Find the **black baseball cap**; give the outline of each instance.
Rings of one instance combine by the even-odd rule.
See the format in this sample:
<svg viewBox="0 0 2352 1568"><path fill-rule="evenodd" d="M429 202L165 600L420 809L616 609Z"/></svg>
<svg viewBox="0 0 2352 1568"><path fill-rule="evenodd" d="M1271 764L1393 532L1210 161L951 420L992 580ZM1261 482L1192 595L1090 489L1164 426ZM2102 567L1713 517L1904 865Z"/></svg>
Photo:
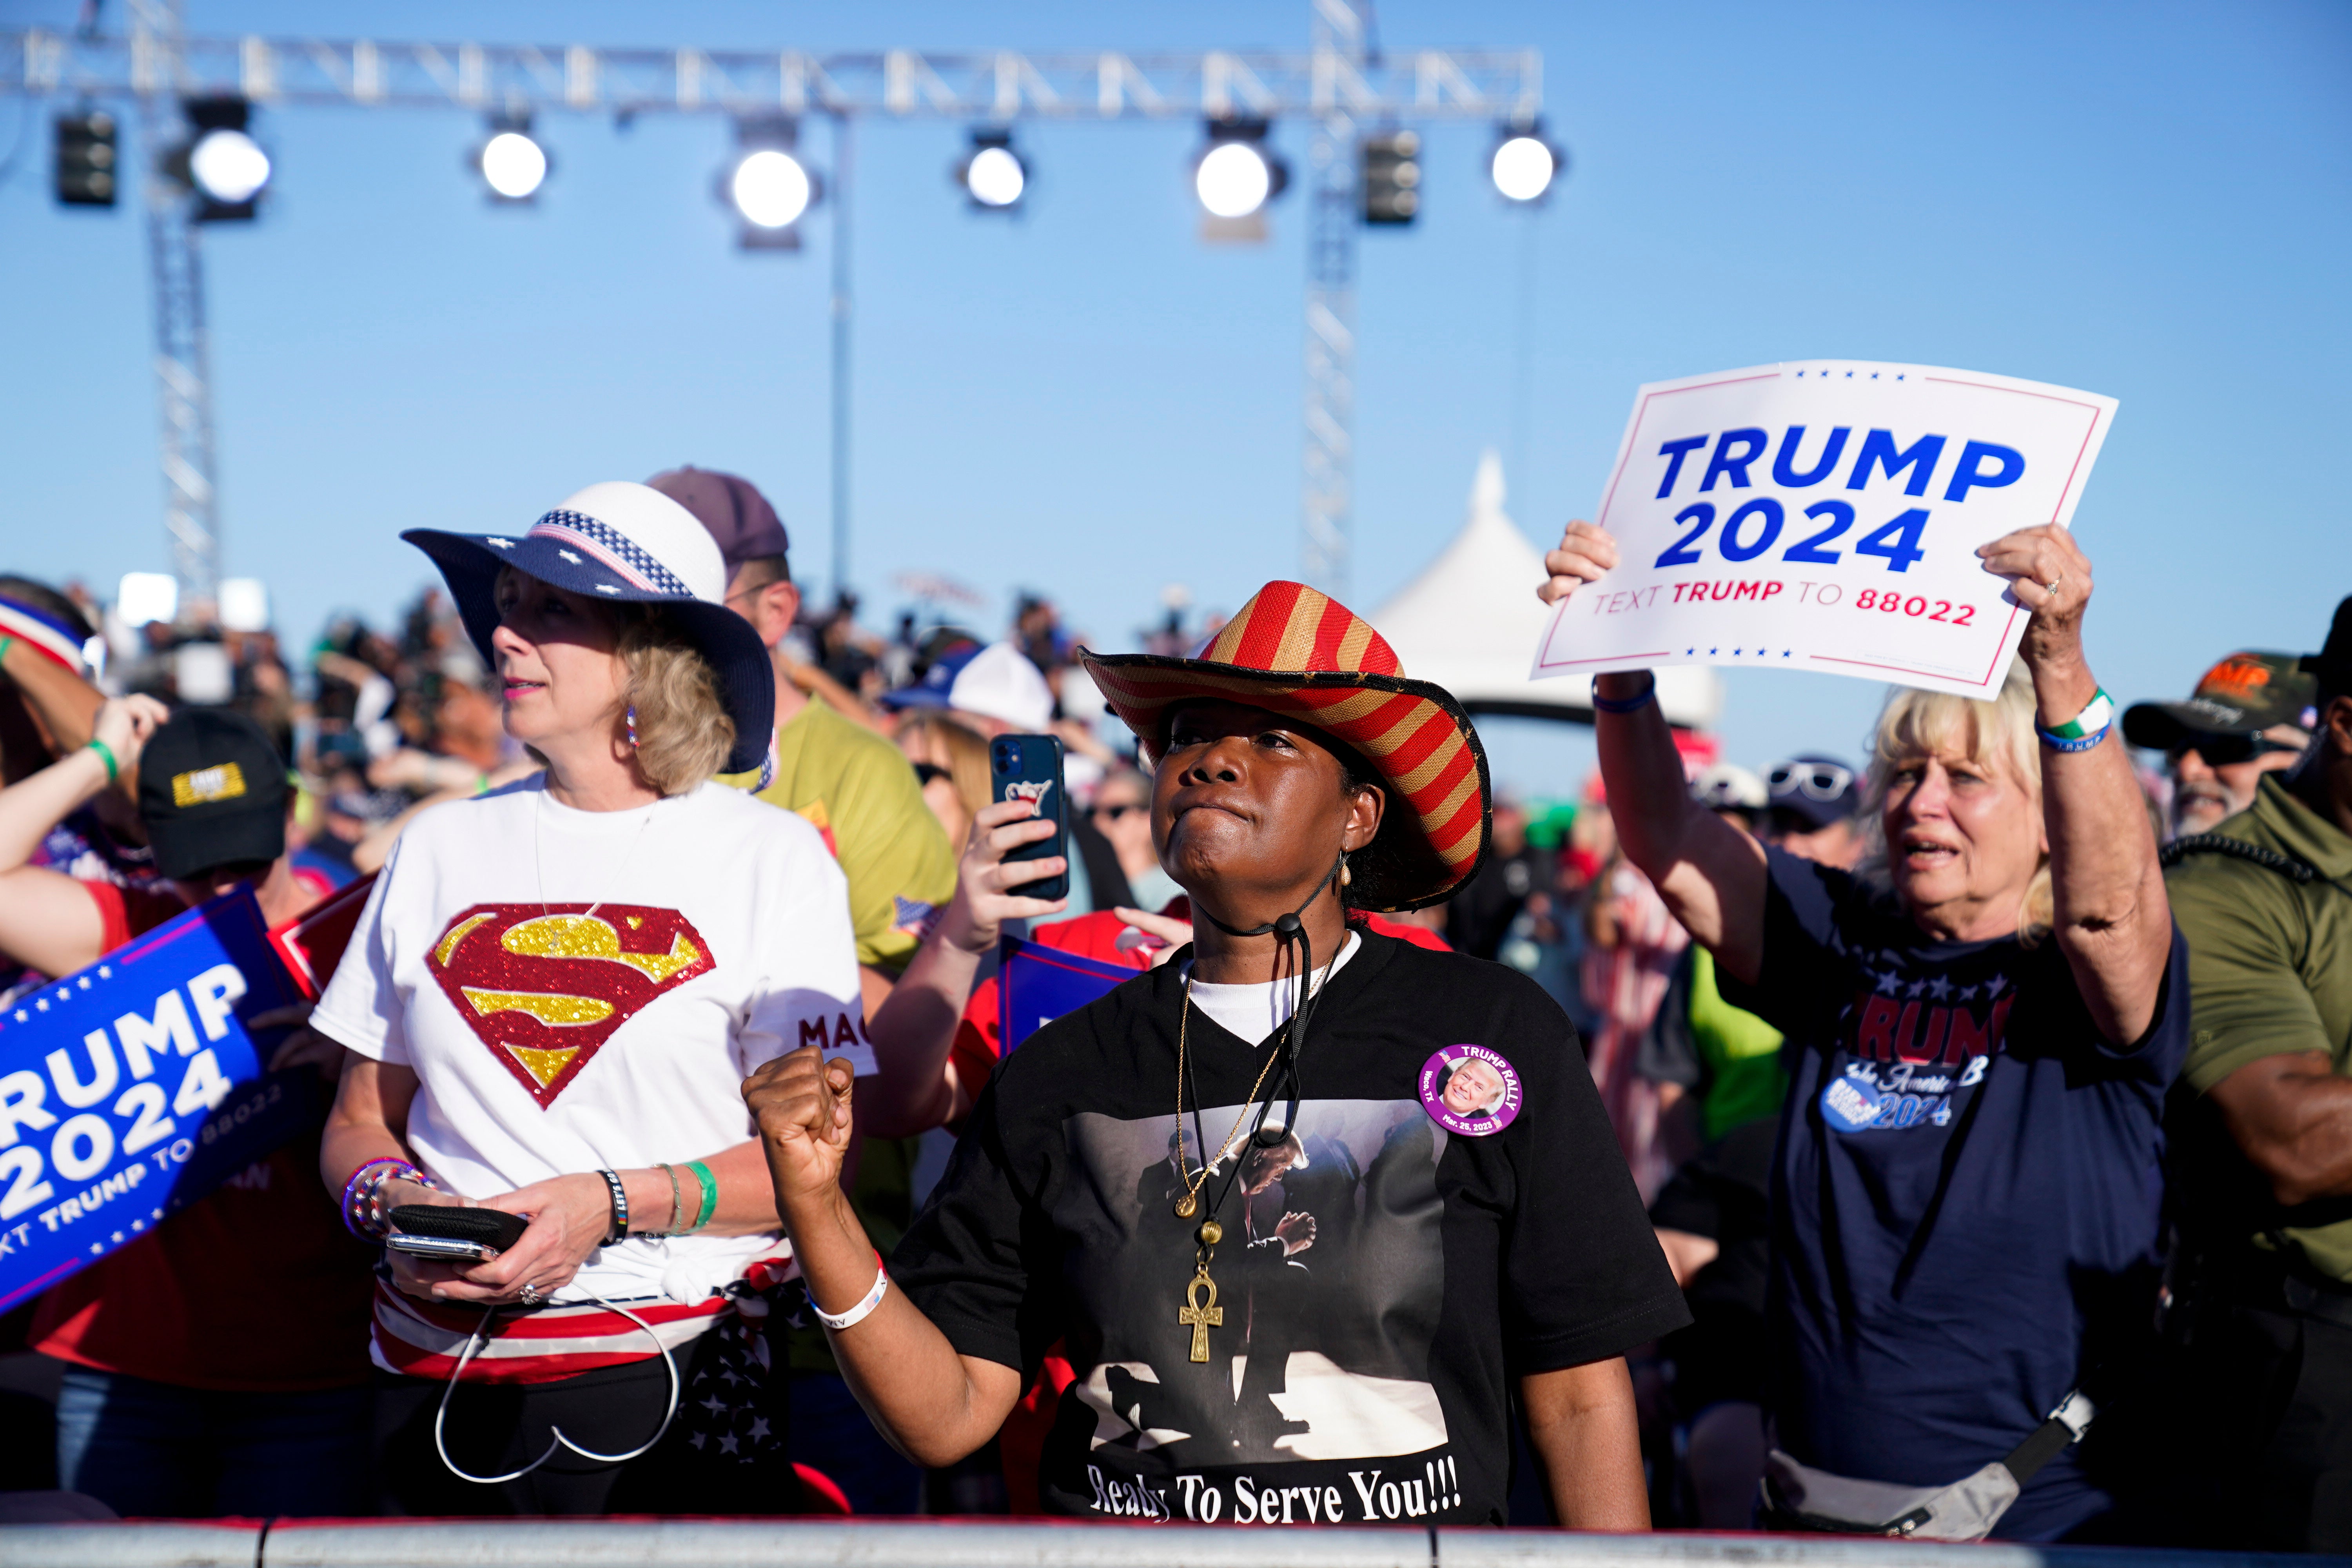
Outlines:
<svg viewBox="0 0 2352 1568"><path fill-rule="evenodd" d="M1782 829L1815 833L1852 816L1858 805L1857 776L1852 767L1838 758L1817 754L1805 754L1777 762L1767 771L1768 818L1793 818L1801 826Z"/></svg>
<svg viewBox="0 0 2352 1568"><path fill-rule="evenodd" d="M2285 653L2243 650L2230 654L2205 673L2187 701L2135 703L2123 713L2124 738L2133 746L2159 751L2192 744L2200 736L2254 734L2281 724L2313 728L2316 687L2314 659ZM2352 637L2347 637L2346 654L2352 658ZM2338 627L2345 625L2345 612L2338 610Z"/></svg>
<svg viewBox="0 0 2352 1568"><path fill-rule="evenodd" d="M2318 694L2329 697L2352 696L2352 595L2338 604L2326 644L2319 653L2305 656L2300 662L2301 670L2315 679Z"/></svg>
<svg viewBox="0 0 2352 1568"><path fill-rule="evenodd" d="M139 760L138 806L163 877L185 880L224 865L276 860L285 849L285 819L289 792L285 763L268 736L252 719L224 709L187 709L177 713L153 733Z"/></svg>

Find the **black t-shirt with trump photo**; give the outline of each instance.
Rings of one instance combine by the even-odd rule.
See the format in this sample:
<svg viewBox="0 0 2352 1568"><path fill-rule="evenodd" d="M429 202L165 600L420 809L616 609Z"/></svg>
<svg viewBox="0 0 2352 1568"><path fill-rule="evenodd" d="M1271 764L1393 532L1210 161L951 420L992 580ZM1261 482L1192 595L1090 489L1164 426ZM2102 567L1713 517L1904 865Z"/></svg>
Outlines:
<svg viewBox="0 0 2352 1568"><path fill-rule="evenodd" d="M1201 1154L1189 1094L1181 1132L1175 1115L1182 966L1153 969L1034 1034L997 1068L930 1203L894 1254L892 1277L961 1352L1030 1373L1058 1339L1077 1373L1042 1454L1041 1493L1047 1510L1079 1516L1302 1524L1503 1522L1509 1467L1507 1391L1516 1377L1612 1357L1688 1321L1566 1017L1538 985L1507 968L1360 931L1361 949L1330 979L1315 1009L1301 1066L1305 1096L1290 1136L1267 1148L1233 1129L1271 1047L1234 1037L1194 1007L1186 1034L1213 1168L1193 1218L1174 1212ZM1213 1199L1223 1235L1201 1282L1194 1234Z"/></svg>

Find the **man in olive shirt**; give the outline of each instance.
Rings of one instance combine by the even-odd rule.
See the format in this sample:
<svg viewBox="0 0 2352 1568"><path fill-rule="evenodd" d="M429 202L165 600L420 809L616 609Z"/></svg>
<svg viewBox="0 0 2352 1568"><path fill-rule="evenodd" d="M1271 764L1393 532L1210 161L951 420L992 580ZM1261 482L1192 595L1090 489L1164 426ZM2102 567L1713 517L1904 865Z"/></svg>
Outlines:
<svg viewBox="0 0 2352 1568"><path fill-rule="evenodd" d="M804 694L791 679L779 647L796 620L801 598L789 572L787 534L773 508L751 482L733 475L684 466L646 481L693 513L719 544L729 574L727 603L758 629L776 665L776 734L762 773L722 779L772 805L799 814L821 832L846 879L866 1018L875 1015L956 888L956 858L906 758L888 740ZM793 1373L793 1457L823 1470L844 1489L860 1513L912 1514L919 1506L919 1473L882 1443L838 1375L819 1330L791 1333L786 1356ZM865 1139L857 1150L852 1199L877 1244L890 1248L911 1219L915 1140Z"/></svg>
<svg viewBox="0 0 2352 1568"><path fill-rule="evenodd" d="M2296 767L2263 776L2250 807L2181 854L2167 877L2172 909L2190 949L2193 1028L2174 1121L2176 1186L2185 1246L2176 1292L2185 1304L2184 1491L2201 1497L2206 1544L2287 1551L2352 1552L2352 597L2339 605L2324 652L2302 661L2318 685L2316 739Z"/></svg>
<svg viewBox="0 0 2352 1568"><path fill-rule="evenodd" d="M2263 774L2294 766L2307 749L2315 715L2315 681L2294 655L2250 650L2231 653L2207 671L2185 702L2136 702L2121 716L2125 738L2132 746L2164 752L2173 789L2169 811L2172 836L2185 837L2207 831L2250 806Z"/></svg>

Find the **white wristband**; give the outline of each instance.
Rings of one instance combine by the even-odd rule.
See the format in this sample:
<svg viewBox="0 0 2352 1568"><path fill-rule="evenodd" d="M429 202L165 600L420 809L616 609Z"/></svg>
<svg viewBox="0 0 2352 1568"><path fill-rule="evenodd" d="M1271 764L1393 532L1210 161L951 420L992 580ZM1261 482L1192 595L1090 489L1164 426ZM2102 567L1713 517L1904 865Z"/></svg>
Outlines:
<svg viewBox="0 0 2352 1568"><path fill-rule="evenodd" d="M889 1279L877 1256L877 1279L864 1299L844 1313L832 1315L817 1305L813 1291L808 1296L809 1305L824 1326L834 1331L845 1331L861 1321L877 1309L887 1293Z"/></svg>

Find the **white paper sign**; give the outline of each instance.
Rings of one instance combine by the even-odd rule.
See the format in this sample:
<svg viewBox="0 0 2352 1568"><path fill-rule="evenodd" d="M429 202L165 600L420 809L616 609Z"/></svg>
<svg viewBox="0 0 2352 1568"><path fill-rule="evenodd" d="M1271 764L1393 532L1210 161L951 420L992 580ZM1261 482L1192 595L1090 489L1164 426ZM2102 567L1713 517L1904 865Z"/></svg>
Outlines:
<svg viewBox="0 0 2352 1568"><path fill-rule="evenodd" d="M2114 398L2007 377L1909 364L1809 362L1732 371L1642 386L1596 521L1618 540L1621 564L1557 608L1536 654L1534 678L1685 664L1815 669L1983 698L1998 691L2027 617L2000 579L1983 572L1974 549L2020 527L2068 524L2116 411Z"/></svg>

